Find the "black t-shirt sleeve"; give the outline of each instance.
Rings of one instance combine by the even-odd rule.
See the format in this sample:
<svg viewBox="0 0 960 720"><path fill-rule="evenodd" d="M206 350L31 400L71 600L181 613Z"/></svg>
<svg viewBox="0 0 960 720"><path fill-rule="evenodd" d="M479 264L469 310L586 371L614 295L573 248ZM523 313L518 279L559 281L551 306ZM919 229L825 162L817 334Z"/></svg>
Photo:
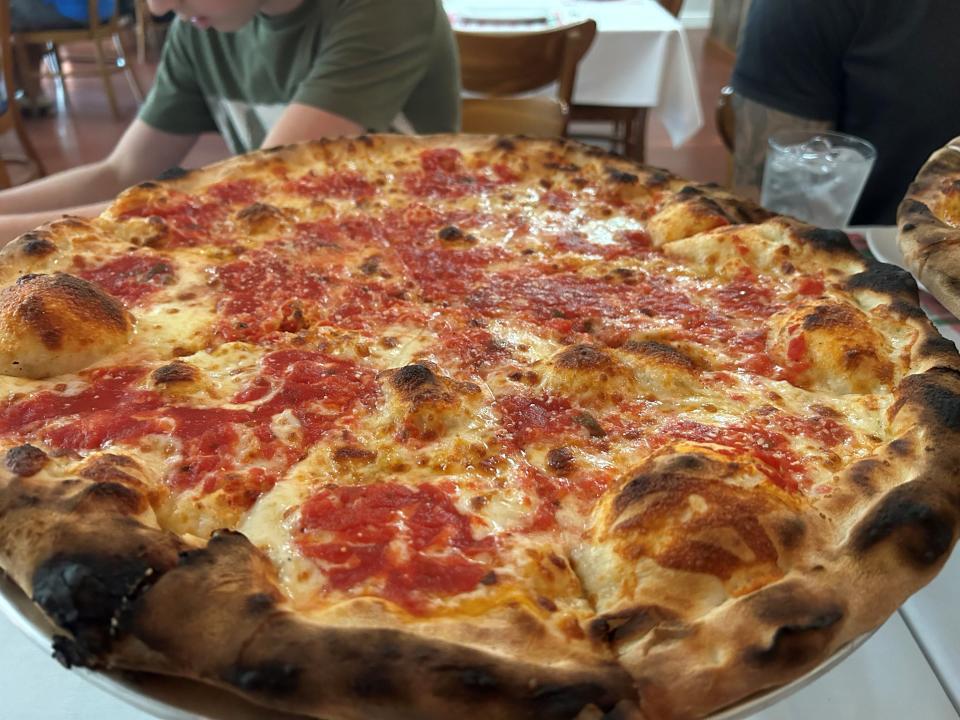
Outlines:
<svg viewBox="0 0 960 720"><path fill-rule="evenodd" d="M857 13L852 0L753 0L742 34L732 81L735 92L774 109L804 118L836 121L842 111L844 55L857 29Z"/></svg>

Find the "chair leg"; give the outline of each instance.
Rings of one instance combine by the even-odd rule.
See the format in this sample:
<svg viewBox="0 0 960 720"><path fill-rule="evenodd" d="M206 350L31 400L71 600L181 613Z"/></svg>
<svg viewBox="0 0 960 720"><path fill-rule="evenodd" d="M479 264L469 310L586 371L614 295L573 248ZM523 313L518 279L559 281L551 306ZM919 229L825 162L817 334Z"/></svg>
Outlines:
<svg viewBox="0 0 960 720"><path fill-rule="evenodd" d="M1 157L0 159L0 189L10 188L12 184L11 180L7 171L5 163Z"/></svg>
<svg viewBox="0 0 960 720"><path fill-rule="evenodd" d="M47 48L46 61L54 77L58 93L63 99L65 105L69 102L69 98L62 66L62 59L60 55L59 47L53 43L48 43Z"/></svg>
<svg viewBox="0 0 960 720"><path fill-rule="evenodd" d="M103 48L101 44L102 38L97 37L93 43L97 68L102 78L110 107L115 118L120 121L121 117L117 103L113 86L111 74L107 66L107 60Z"/></svg>
<svg viewBox="0 0 960 720"><path fill-rule="evenodd" d="M27 161L33 164L35 169L37 178L46 176L46 170L27 133L18 109L15 109L12 119L14 131L25 154Z"/></svg>
<svg viewBox="0 0 960 720"><path fill-rule="evenodd" d="M147 25L149 18L148 10L144 5L144 0L137 0L134 4L135 20L135 31L137 54L137 59L140 64L146 63L147 47Z"/></svg>
<svg viewBox="0 0 960 720"><path fill-rule="evenodd" d="M118 63L122 63L123 71L135 99L138 104L142 104L144 99L144 95L133 67L127 60L121 39L119 34L114 34L112 39L118 59Z"/></svg>
<svg viewBox="0 0 960 720"><path fill-rule="evenodd" d="M33 105L37 99L30 90L30 88L39 86L40 78L39 68L31 61L29 53L26 44L22 42L15 42L14 47L16 59L14 67L18 67L21 74L20 81L23 85L24 94L27 100Z"/></svg>
<svg viewBox="0 0 960 720"><path fill-rule="evenodd" d="M626 124L626 132L624 138L624 153L627 157L644 163L645 154L646 108L635 108Z"/></svg>

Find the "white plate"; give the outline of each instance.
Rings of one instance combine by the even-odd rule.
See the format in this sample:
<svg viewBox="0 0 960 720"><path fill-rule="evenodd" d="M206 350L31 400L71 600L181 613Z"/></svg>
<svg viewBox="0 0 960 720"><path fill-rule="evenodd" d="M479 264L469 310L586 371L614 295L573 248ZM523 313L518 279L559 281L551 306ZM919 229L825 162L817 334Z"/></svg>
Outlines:
<svg viewBox="0 0 960 720"><path fill-rule="evenodd" d="M892 227L867 228L864 233L868 247L875 258L882 262L895 265L910 272L905 262L897 241L897 227ZM917 280L918 287L926 292L926 288Z"/></svg>
<svg viewBox="0 0 960 720"><path fill-rule="evenodd" d="M94 685L136 708L162 720L308 720L303 716L266 710L226 691L207 685L178 678L144 673L105 672L77 669L73 671ZM32 641L49 654L54 630L42 613L6 575L0 572L0 612ZM812 670L788 684L752 698L710 716L709 720L740 720L774 704L806 686L841 662L870 637L868 633L843 646L839 651Z"/></svg>
<svg viewBox="0 0 960 720"><path fill-rule="evenodd" d="M546 6L524 6L503 4L499 5L475 5L459 7L452 13L460 23L512 23L543 24L548 22L556 13Z"/></svg>
<svg viewBox="0 0 960 720"><path fill-rule="evenodd" d="M273 712L248 702L230 692L211 686L179 678L143 673L94 671L79 668L72 670L91 683L139 710L162 720L309 720L303 716L280 712ZM43 614L5 573L0 570L0 612L32 641L50 655L54 631Z"/></svg>

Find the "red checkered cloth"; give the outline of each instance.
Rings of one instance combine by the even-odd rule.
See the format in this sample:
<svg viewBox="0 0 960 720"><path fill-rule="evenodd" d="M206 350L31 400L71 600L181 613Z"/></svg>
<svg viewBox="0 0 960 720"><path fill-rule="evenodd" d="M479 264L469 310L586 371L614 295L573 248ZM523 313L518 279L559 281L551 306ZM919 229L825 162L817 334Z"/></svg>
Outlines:
<svg viewBox="0 0 960 720"><path fill-rule="evenodd" d="M941 334L960 346L960 319L951 314L934 296L924 290L919 290L920 305L937 328ZM852 232L847 234L855 248L867 257L873 258L864 235L857 232Z"/></svg>

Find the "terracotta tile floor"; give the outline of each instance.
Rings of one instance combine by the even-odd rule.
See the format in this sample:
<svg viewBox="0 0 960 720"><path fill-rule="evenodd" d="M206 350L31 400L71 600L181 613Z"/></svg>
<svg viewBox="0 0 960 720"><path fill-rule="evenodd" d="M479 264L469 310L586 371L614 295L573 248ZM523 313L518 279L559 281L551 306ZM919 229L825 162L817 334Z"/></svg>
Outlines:
<svg viewBox="0 0 960 720"><path fill-rule="evenodd" d="M136 114L137 106L126 82L119 74L113 79L123 118L120 122L111 115L99 77L67 79L67 102L56 92L52 82L47 82L47 90L57 101L56 114L46 118L31 118L26 120L27 131L50 173L101 158L108 153L125 127ZM720 88L728 81L732 59L706 42L706 30L693 30L689 35L696 62L706 123L704 127L681 148L673 149L665 131L656 119L650 118L648 129L647 160L650 164L666 168L690 179L723 183L726 179L728 158L714 127L713 110ZM227 151L218 136L202 138L184 165L194 167L225 156ZM134 65L144 89L150 86L155 72L155 64Z"/></svg>

